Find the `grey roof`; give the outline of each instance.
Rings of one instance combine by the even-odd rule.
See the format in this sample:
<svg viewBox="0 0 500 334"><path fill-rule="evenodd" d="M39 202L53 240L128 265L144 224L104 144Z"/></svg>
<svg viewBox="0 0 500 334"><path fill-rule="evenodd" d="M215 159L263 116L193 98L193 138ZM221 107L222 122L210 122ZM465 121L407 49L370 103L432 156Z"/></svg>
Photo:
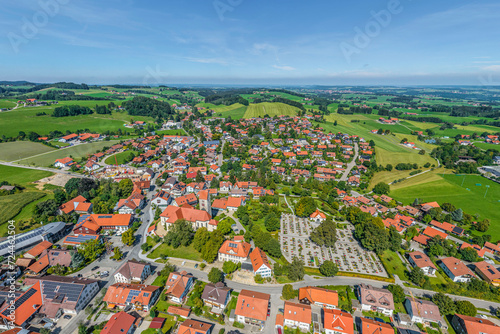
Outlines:
<svg viewBox="0 0 500 334"><path fill-rule="evenodd" d="M16 235L15 241L14 252L28 247L50 238L54 235L59 233L65 229L66 225L64 222L54 222L24 233ZM0 245L0 256L3 256L11 251L11 238L1 242Z"/></svg>
<svg viewBox="0 0 500 334"><path fill-rule="evenodd" d="M210 283L206 285L202 294L202 299L205 300L220 304L225 304L227 297L231 290L223 285L223 284L219 282L220 283L214 284Z"/></svg>

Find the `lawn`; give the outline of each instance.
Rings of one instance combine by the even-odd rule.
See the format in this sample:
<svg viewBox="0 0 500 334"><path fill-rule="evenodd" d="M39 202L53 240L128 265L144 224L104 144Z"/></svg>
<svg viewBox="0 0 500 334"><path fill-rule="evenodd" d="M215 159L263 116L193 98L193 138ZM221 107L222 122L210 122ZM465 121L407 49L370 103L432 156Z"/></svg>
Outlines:
<svg viewBox="0 0 500 334"><path fill-rule="evenodd" d="M13 218L21 212L22 208L28 204L41 198L45 196L45 193L41 192L33 191L28 191L10 195L4 196L0 196L0 235L5 235L7 231L7 226L6 222Z"/></svg>
<svg viewBox="0 0 500 334"><path fill-rule="evenodd" d="M117 165L124 164L125 164L131 161L134 157L138 155L138 153L134 151L126 151L118 153L107 158L105 161L106 164L112 165L119 164Z"/></svg>
<svg viewBox="0 0 500 334"><path fill-rule="evenodd" d="M374 186L380 182L383 182L388 184L396 180L408 177L411 171L399 171L394 169L391 171L387 171L379 172L375 173L373 177L370 182L369 189L373 189Z"/></svg>
<svg viewBox="0 0 500 334"><path fill-rule="evenodd" d="M243 117L246 118L261 117L265 115L269 115L270 117L283 115L290 116L296 116L298 113L298 108L285 104L281 103L263 102L265 103L251 104L249 105Z"/></svg>
<svg viewBox="0 0 500 334"><path fill-rule="evenodd" d="M64 133L68 130L73 132L80 129L87 129L92 132L102 133L107 130L111 131L115 131L119 129L123 131L131 131L123 126L131 120L153 122L152 117L132 116L125 112L112 112L112 114L95 114L74 116L62 117L51 117L53 110L57 105L42 107L33 107L19 108L12 111L4 112L0 112L0 133L8 137L17 136L20 130L26 133L33 131L41 135L46 135L53 131L57 130ZM106 101L61 101L60 105L69 104L86 105L92 108L97 104L100 105L112 102L108 100ZM36 116L36 114L43 112L48 115ZM114 103L121 104L120 100Z"/></svg>
<svg viewBox="0 0 500 334"><path fill-rule="evenodd" d="M14 142L10 142L0 143L0 160L6 161L10 161L19 160L25 158L30 157L34 155L49 152L57 149L46 146L40 143L33 142L27 141L16 141Z"/></svg>
<svg viewBox="0 0 500 334"><path fill-rule="evenodd" d="M439 174L431 172L423 175L398 184L396 190L391 186L390 196L406 204L411 204L416 197L421 198L425 201L436 201L439 203L449 202L460 208L465 212L470 214L479 216L479 220L487 218L491 223L490 228L486 233L492 235L493 242L500 239L500 210L497 209L500 205L500 185L483 177L476 175L459 176L452 174ZM411 180L414 184L406 184Z"/></svg>
<svg viewBox="0 0 500 334"><path fill-rule="evenodd" d="M34 188L33 182L52 175L54 173L46 171L29 169L25 168L15 167L0 165L0 181L7 181L12 184L18 184L22 186L27 187Z"/></svg>
<svg viewBox="0 0 500 334"><path fill-rule="evenodd" d="M420 155L416 150L405 152L399 152L389 151L379 147L375 147L376 155L376 161L378 165L386 166L387 164L391 164L394 166L401 162L414 164L415 162L420 168L427 163L433 164L437 164L436 160L432 159L429 155Z"/></svg>
<svg viewBox="0 0 500 334"><path fill-rule="evenodd" d="M154 259L158 258L162 255L165 255L169 257L187 259L189 260L202 261L199 251L198 253L191 245L187 247L182 246L175 249L172 247L165 244L162 244L159 246L149 254L148 253L148 258Z"/></svg>
<svg viewBox="0 0 500 334"><path fill-rule="evenodd" d="M60 149L52 152L45 153L45 154L21 160L17 163L22 164L40 166L49 166L55 163L55 159L60 159L66 157L72 157L75 161L101 150L105 147L109 147L119 142L120 141L114 140L108 141L101 141L78 145Z"/></svg>
<svg viewBox="0 0 500 334"><path fill-rule="evenodd" d="M408 280L408 272L404 264L401 260L397 253L390 250L386 250L381 254L380 258L389 274L393 275L397 275L401 280Z"/></svg>

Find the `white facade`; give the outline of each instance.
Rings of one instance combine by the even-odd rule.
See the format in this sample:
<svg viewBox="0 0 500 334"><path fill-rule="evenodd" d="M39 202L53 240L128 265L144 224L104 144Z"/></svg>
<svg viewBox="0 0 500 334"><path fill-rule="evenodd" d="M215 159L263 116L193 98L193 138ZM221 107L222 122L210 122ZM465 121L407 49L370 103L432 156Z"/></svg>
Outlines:
<svg viewBox="0 0 500 334"><path fill-rule="evenodd" d="M268 277L271 277L272 275L272 269L267 266L264 264L256 271L254 271L254 274L257 275L262 275L260 276L264 278Z"/></svg>
<svg viewBox="0 0 500 334"><path fill-rule="evenodd" d="M292 320L290 319L286 319L285 317L284 321L284 325L288 327L297 328L297 327L303 331L309 331L310 329L310 324Z"/></svg>

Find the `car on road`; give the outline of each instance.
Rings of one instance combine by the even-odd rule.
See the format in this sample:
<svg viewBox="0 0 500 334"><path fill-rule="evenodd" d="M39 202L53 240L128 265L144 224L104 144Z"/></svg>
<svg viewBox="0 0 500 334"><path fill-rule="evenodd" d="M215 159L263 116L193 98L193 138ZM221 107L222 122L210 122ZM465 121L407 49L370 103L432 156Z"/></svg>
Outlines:
<svg viewBox="0 0 500 334"><path fill-rule="evenodd" d="M96 266L94 267L90 270L94 271L100 268L98 267L100 266Z"/></svg>
<svg viewBox="0 0 500 334"><path fill-rule="evenodd" d="M489 318L486 316L487 315L481 314L477 316L480 318L485 319Z"/></svg>
<svg viewBox="0 0 500 334"><path fill-rule="evenodd" d="M78 274L77 276L78 278L82 278L84 276L82 274Z"/></svg>
<svg viewBox="0 0 500 334"><path fill-rule="evenodd" d="M63 318L67 320L71 319L73 317L70 315L64 315Z"/></svg>
<svg viewBox="0 0 500 334"><path fill-rule="evenodd" d="M194 268L196 269L198 266L198 264L195 264Z"/></svg>

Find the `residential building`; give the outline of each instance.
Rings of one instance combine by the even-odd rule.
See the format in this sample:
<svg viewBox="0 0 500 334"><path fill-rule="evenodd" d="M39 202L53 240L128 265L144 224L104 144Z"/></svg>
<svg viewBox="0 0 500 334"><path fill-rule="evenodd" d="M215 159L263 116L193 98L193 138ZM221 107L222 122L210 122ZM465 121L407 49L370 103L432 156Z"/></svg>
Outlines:
<svg viewBox="0 0 500 334"><path fill-rule="evenodd" d="M323 318L324 320L323 327L325 331L325 334L354 334L354 322L353 318L351 314L340 310L334 309L323 309Z"/></svg>
<svg viewBox="0 0 500 334"><path fill-rule="evenodd" d="M99 234L100 230L112 231L120 234L128 230L131 225L133 218L132 214L91 214L89 215L81 215L78 220L73 230L74 234Z"/></svg>
<svg viewBox="0 0 500 334"><path fill-rule="evenodd" d="M413 267L416 267L421 268L425 275L434 275L437 269L435 265L430 259L427 255L422 252L418 251L415 251L408 254L409 255L408 259L410 263Z"/></svg>
<svg viewBox="0 0 500 334"><path fill-rule="evenodd" d="M338 307L338 295L337 291L330 290L322 288L308 286L310 287L304 287L299 289L299 294L298 298L300 303L311 305L311 304L325 308L333 309Z"/></svg>
<svg viewBox="0 0 500 334"><path fill-rule="evenodd" d="M241 263L245 261L248 257L250 253L251 246L249 243L245 242L243 236L237 236L232 240L226 240L222 245L219 250L218 255L218 260L222 262L231 261L237 263Z"/></svg>
<svg viewBox="0 0 500 334"><path fill-rule="evenodd" d="M482 262L477 262L473 265L475 265L475 271L482 279L491 284L495 286L500 286L500 271L491 264L485 261L480 261Z"/></svg>
<svg viewBox="0 0 500 334"><path fill-rule="evenodd" d="M44 240L36 245L32 248L23 254L23 257L26 258L30 259L34 259L38 257L46 250L53 246L54 245L50 242L46 240Z"/></svg>
<svg viewBox="0 0 500 334"><path fill-rule="evenodd" d="M220 314L226 307L231 295L231 289L225 286L222 282L219 282L215 284L210 283L206 284L201 298L205 304L211 308L211 312L214 313Z"/></svg>
<svg viewBox="0 0 500 334"><path fill-rule="evenodd" d="M168 192L164 190L161 190L153 196L153 197L150 203L155 205L162 210L164 210L171 203L172 199L172 198Z"/></svg>
<svg viewBox="0 0 500 334"><path fill-rule="evenodd" d="M38 311L42 305L43 301L40 283L39 281L21 295L15 299L14 304L4 303L0 306L0 317L4 319L0 323L0 329L8 329L12 327L7 325L7 323L11 323L15 326L25 328L29 322ZM14 319L12 319L11 312L13 311L15 315Z"/></svg>
<svg viewBox="0 0 500 334"><path fill-rule="evenodd" d="M436 304L430 301L420 299L406 298L404 305L410 317L412 322L422 323L436 323L441 326L446 323L441 316L439 309Z"/></svg>
<svg viewBox="0 0 500 334"><path fill-rule="evenodd" d="M293 303L285 300L284 309L284 315L283 313L284 321L284 325L288 327L294 328L298 328L303 331L309 331L312 320L312 314L311 307L308 305Z"/></svg>
<svg viewBox="0 0 500 334"><path fill-rule="evenodd" d="M455 314L452 319L451 324L455 330L456 334L496 334L500 333L500 327L496 325L491 321L489 320L476 317L467 316L463 315Z"/></svg>
<svg viewBox="0 0 500 334"><path fill-rule="evenodd" d="M79 214L90 214L92 211L92 203L91 203L84 197L80 195L73 199L63 204L59 207L59 213L62 214L70 214L74 212L78 213Z"/></svg>
<svg viewBox="0 0 500 334"><path fill-rule="evenodd" d="M180 324L177 333L180 334L212 334L213 324L206 322L199 321L197 320L189 319L184 321L184 322Z"/></svg>
<svg viewBox="0 0 500 334"><path fill-rule="evenodd" d="M118 307L122 309L129 305L137 310L144 311L149 311L156 301L160 293L160 288L155 286L139 284L115 283L109 287L106 294L103 299L107 304L109 308Z"/></svg>
<svg viewBox="0 0 500 334"><path fill-rule="evenodd" d="M134 214L136 210L139 210L143 208L145 204L145 197L141 194L139 190L135 191L132 192L132 193L128 198L124 199L120 199L114 209L114 211L116 211L120 214Z"/></svg>
<svg viewBox="0 0 500 334"><path fill-rule="evenodd" d="M394 334L394 330L392 326L389 324L362 317L360 320L360 333L363 334Z"/></svg>
<svg viewBox="0 0 500 334"><path fill-rule="evenodd" d="M193 276L185 271L179 272L171 272L165 284L165 293L170 301L175 303L182 304L184 300L194 283L194 276Z"/></svg>
<svg viewBox="0 0 500 334"><path fill-rule="evenodd" d="M134 324L136 320L135 317L122 311L112 315L100 333L103 334L132 334L135 328Z"/></svg>
<svg viewBox="0 0 500 334"><path fill-rule="evenodd" d="M267 256L260 248L256 247L250 254L250 259L252 266L254 274L255 275L259 275L264 278L271 277L272 275L272 269L270 264L269 263Z"/></svg>
<svg viewBox="0 0 500 334"><path fill-rule="evenodd" d="M270 295L268 294L247 290L243 289L239 294L235 310L236 320L238 322L246 324L262 325L265 323L270 305Z"/></svg>
<svg viewBox="0 0 500 334"><path fill-rule="evenodd" d="M394 309L394 305L393 296L391 292L385 289L377 288L370 285L362 284L358 284L358 295L360 299L362 310L382 313L389 316L392 316Z"/></svg>
<svg viewBox="0 0 500 334"><path fill-rule="evenodd" d="M462 261L457 259L453 257L449 257L441 260L440 266L449 277L455 282L467 282L471 280L475 275Z"/></svg>
<svg viewBox="0 0 500 334"><path fill-rule="evenodd" d="M151 267L149 263L135 261L133 260L129 260L121 265L114 275L115 281L118 283L137 283L142 284L151 273Z"/></svg>

